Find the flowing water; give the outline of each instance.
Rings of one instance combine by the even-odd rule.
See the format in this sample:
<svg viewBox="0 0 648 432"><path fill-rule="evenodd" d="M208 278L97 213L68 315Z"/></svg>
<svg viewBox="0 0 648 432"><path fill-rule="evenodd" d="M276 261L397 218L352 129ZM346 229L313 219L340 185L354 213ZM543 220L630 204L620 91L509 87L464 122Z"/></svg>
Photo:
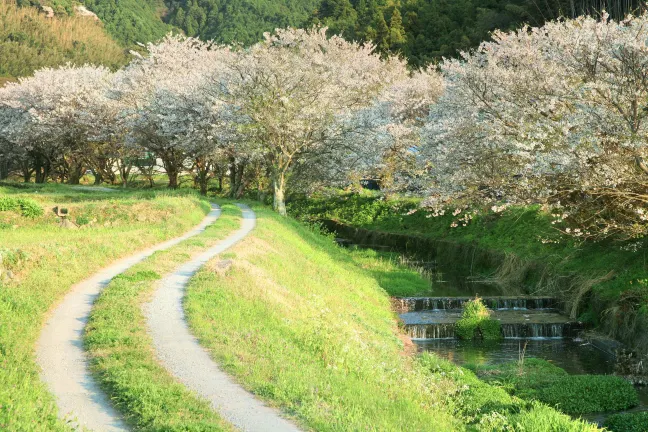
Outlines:
<svg viewBox="0 0 648 432"><path fill-rule="evenodd" d="M431 279L430 293L434 293L437 297L416 297L394 298L394 306L398 310L406 332L413 340L421 352L428 351L459 365L474 365L495 364L516 361L522 356L540 358L550 362L572 374L613 374L615 357L579 337L584 328L583 324L562 313L559 300L546 296L502 295L501 288L478 275L467 276L453 272L443 273L444 269L435 262L426 262L425 275ZM458 340L455 335L454 323L461 317L463 304L479 295L488 308L492 310L492 317L500 321L503 339L494 343ZM637 387L642 405L630 411L648 410L648 387ZM589 420L601 424L609 414L592 414L584 417ZM406 258L416 268L421 270L421 264ZM348 241L345 245L351 245L354 241Z"/></svg>

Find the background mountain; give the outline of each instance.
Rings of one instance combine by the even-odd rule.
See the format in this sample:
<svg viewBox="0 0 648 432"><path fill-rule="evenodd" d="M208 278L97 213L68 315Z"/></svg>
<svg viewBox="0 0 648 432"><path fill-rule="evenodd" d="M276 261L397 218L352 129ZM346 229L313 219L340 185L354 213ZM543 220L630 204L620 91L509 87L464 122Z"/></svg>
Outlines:
<svg viewBox="0 0 648 432"><path fill-rule="evenodd" d="M400 52L415 66L422 66L476 46L495 29L511 30L527 23L534 26L559 17L593 13L606 9L616 18L643 7L640 0L522 0L78 0L0 0L0 76L18 76L30 74L34 69L69 62L79 63L90 62L116 66L126 61L126 51L137 43L155 41L170 31L180 31L190 36L227 43L237 41L248 45L261 39L264 32L280 27L300 27L319 24L328 26L331 33L342 34L349 39L374 42L380 52ZM99 16L100 23L80 15L75 9L80 3Z"/></svg>

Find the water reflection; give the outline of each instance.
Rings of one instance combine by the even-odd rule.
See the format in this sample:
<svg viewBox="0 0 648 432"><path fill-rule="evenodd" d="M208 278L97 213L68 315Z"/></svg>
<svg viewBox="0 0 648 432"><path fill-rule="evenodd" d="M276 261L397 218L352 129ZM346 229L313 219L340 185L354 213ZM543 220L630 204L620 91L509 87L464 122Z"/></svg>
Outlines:
<svg viewBox="0 0 648 432"><path fill-rule="evenodd" d="M430 351L459 365L472 364L478 365L503 363L518 360L526 344L525 357L531 357L542 358L564 369L571 374L612 374L614 365L613 359L610 355L600 350L587 342L570 339L521 339L505 340L495 343L449 339L443 340L419 340L415 341L421 351Z"/></svg>

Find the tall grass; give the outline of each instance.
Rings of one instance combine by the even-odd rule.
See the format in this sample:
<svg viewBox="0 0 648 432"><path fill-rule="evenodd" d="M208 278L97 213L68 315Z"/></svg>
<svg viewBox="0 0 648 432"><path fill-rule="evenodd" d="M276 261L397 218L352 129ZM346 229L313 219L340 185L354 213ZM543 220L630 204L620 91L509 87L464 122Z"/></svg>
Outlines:
<svg viewBox="0 0 648 432"><path fill-rule="evenodd" d="M86 17L62 16L47 18L35 8L18 7L13 0L0 0L0 76L15 77L31 75L37 69L61 65L69 62L75 64L101 64L113 68L123 65L127 58L125 52L105 31L102 24Z"/></svg>

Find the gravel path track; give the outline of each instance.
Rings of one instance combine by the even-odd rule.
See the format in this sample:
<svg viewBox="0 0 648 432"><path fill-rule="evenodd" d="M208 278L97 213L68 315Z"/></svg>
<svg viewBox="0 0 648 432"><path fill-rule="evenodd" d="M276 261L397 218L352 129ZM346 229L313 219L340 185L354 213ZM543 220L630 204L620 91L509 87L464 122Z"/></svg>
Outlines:
<svg viewBox="0 0 648 432"><path fill-rule="evenodd" d="M248 432L299 432L298 428L291 422L283 418L274 410L265 405L235 382L217 366L206 351L191 333L185 319L183 301L185 289L190 279L203 265L247 236L255 226L256 216L249 207L237 204L243 210L243 220L241 229L216 245L185 264L159 282L157 289L150 303L143 305L150 333L153 339L157 357L166 368L181 382L188 388L210 401L213 407L224 418L240 430Z"/></svg>
<svg viewBox="0 0 648 432"><path fill-rule="evenodd" d="M72 419L72 425L102 432L124 431L128 429L121 417L114 409L91 375L83 345L83 332L95 300L106 285L116 276L155 253L169 248L204 231L206 227L214 223L220 215L219 207L212 204L212 210L199 225L181 236L159 244L129 257L117 261L85 280L73 286L61 302L52 312L41 333L36 349L37 361L41 368L41 377L55 396L61 418Z"/></svg>

